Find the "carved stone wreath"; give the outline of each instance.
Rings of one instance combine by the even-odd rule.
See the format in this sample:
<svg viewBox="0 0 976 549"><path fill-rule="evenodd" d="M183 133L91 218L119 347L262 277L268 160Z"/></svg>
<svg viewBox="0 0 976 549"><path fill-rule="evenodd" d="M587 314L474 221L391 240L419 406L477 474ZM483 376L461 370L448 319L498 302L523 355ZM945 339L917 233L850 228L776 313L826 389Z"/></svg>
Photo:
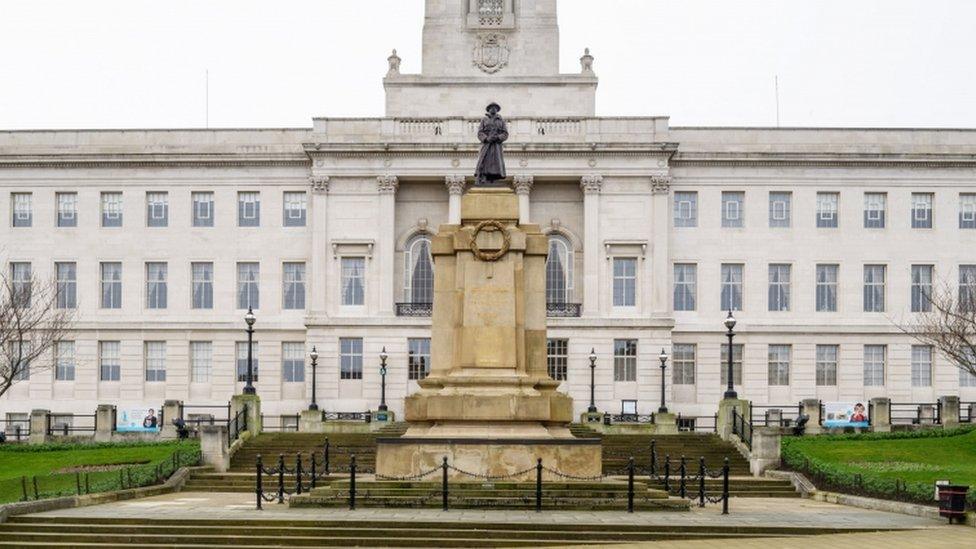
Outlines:
<svg viewBox="0 0 976 549"><path fill-rule="evenodd" d="M495 262L502 258L510 250L511 242L511 238L503 224L498 221L492 220L486 220L477 225L471 239L470 248L475 257L481 261L490 262ZM502 247L498 250L490 252L481 250L477 243L477 237L484 230L491 232L501 232L503 239Z"/></svg>

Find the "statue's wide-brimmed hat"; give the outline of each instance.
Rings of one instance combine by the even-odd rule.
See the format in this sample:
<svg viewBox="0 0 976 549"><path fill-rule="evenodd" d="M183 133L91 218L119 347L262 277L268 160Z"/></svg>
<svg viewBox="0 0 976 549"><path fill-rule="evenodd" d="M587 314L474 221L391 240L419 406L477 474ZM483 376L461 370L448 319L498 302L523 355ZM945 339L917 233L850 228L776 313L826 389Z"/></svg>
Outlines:
<svg viewBox="0 0 976 549"><path fill-rule="evenodd" d="M491 102L486 108L486 111L490 111L494 107L497 111L501 112L501 108L499 104L495 102Z"/></svg>

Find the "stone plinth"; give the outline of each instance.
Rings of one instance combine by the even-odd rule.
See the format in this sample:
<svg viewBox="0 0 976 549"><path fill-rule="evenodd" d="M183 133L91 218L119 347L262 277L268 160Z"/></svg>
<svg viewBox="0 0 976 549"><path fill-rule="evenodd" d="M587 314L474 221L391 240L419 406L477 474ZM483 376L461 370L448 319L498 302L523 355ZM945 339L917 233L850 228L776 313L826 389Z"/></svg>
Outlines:
<svg viewBox="0 0 976 549"><path fill-rule="evenodd" d="M261 433L262 429L261 400L258 395L239 394L232 396L231 401L230 418L233 419L246 405L247 413L247 430L252 436L256 436Z"/></svg>
<svg viewBox="0 0 976 549"><path fill-rule="evenodd" d="M941 408L941 423L944 428L954 428L959 426L960 420L960 400L958 396L942 396L939 400Z"/></svg>
<svg viewBox="0 0 976 549"><path fill-rule="evenodd" d="M96 427L94 435L95 442L110 442L115 432L116 422L116 406L109 404L101 404L97 406L95 421Z"/></svg>
<svg viewBox="0 0 976 549"><path fill-rule="evenodd" d="M160 438L165 440L178 438L178 433L173 421L180 417L180 412L183 402L179 400L166 400L163 405L162 414L163 421L160 427Z"/></svg>
<svg viewBox="0 0 976 549"><path fill-rule="evenodd" d="M732 436L732 432L733 410L736 410L738 414L747 418L751 418L751 401L743 399L724 399L720 401L717 419L717 430L720 437L724 440L729 440Z"/></svg>
<svg viewBox="0 0 976 549"><path fill-rule="evenodd" d="M809 435L817 435L823 433L821 406L821 401L818 399L806 399L801 402L802 414L808 416L809 419L805 426L804 434Z"/></svg>
<svg viewBox="0 0 976 549"><path fill-rule="evenodd" d="M890 399L882 397L872 398L869 402L869 418L872 432L891 432L891 414Z"/></svg>

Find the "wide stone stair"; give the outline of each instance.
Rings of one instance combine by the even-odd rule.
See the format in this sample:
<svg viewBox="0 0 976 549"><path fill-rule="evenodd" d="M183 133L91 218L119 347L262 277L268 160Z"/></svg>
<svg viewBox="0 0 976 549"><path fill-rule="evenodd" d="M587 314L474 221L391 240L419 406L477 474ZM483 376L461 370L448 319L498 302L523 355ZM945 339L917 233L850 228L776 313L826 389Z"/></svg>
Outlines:
<svg viewBox="0 0 976 549"><path fill-rule="evenodd" d="M858 532L866 530L755 526L736 523L719 526L678 524L658 525L623 524L616 522L587 523L538 520L534 521L486 522L475 519L426 521L330 520L289 520L235 518L219 519L74 517L43 516L14 516L0 526L0 547L165 547L178 548L233 547L237 549L261 549L279 547L509 547L600 545L669 540L760 538Z"/></svg>

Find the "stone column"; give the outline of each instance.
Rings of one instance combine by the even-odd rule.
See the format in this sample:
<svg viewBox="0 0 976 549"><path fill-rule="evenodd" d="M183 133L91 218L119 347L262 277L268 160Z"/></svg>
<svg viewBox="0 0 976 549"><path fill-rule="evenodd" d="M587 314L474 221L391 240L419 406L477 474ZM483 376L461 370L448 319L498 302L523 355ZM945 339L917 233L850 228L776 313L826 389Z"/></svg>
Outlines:
<svg viewBox="0 0 976 549"><path fill-rule="evenodd" d="M600 198L603 182L602 175L586 175L581 178L581 185L584 195L584 245L583 316L598 316L600 312L600 261L601 251L599 229Z"/></svg>
<svg viewBox="0 0 976 549"><path fill-rule="evenodd" d="M200 445L203 464L213 467L214 471L219 473L226 472L230 466L230 453L228 441L228 427L225 425L202 425L200 428Z"/></svg>
<svg viewBox="0 0 976 549"><path fill-rule="evenodd" d="M377 178L377 191L379 195L378 222L378 242L376 258L377 268L372 270L371 280L376 281L379 292L378 298L379 302L378 309L379 314L385 316L394 316L396 276L392 276L394 269L395 250L393 247L396 240L395 235L395 218L396 194L399 184L398 177L394 175L384 175Z"/></svg>
<svg viewBox="0 0 976 549"><path fill-rule="evenodd" d="M871 423L871 430L875 432L891 432L891 416L890 399L883 397L871 398L869 405L870 406L869 419Z"/></svg>
<svg viewBox="0 0 976 549"><path fill-rule="evenodd" d="M449 194L449 212L448 223L456 225L461 223L461 198L465 191L466 185L465 177L461 175L448 175L445 179L445 184Z"/></svg>
<svg viewBox="0 0 976 549"><path fill-rule="evenodd" d="M959 426L960 420L960 400L958 396L943 396L938 399L941 406L941 422L944 428L954 428Z"/></svg>
<svg viewBox="0 0 976 549"><path fill-rule="evenodd" d="M48 440L48 416L51 410L43 409L33 409L30 415L30 429L29 444L45 444Z"/></svg>
<svg viewBox="0 0 976 549"><path fill-rule="evenodd" d="M162 415L163 421L160 427L160 439L169 440L178 438L178 433L173 421L179 418L180 414L180 409L183 403L181 400L165 400L163 406Z"/></svg>
<svg viewBox="0 0 976 549"><path fill-rule="evenodd" d="M308 299L307 304L309 312L321 314L325 313L327 305L327 287L328 259L331 255L328 239L328 194L330 177L320 174L313 174L310 178L311 195L308 204L308 222L311 229L308 254L309 262L306 275L306 284L308 291Z"/></svg>
<svg viewBox="0 0 976 549"><path fill-rule="evenodd" d="M116 411L116 406L109 404L101 404L97 407L95 420L96 424L96 430L94 436L95 442L110 442L112 438L115 429Z"/></svg>
<svg viewBox="0 0 976 549"><path fill-rule="evenodd" d="M753 475L758 477L763 476L766 470L778 468L781 463L781 430L777 427L758 427L753 430L752 445L750 456L750 469Z"/></svg>
<svg viewBox="0 0 976 549"><path fill-rule="evenodd" d="M530 196L534 183L534 176L521 174L514 176L514 187L515 191L518 196L519 208L519 223L523 225L530 223Z"/></svg>
<svg viewBox="0 0 976 549"><path fill-rule="evenodd" d="M655 175L651 177L652 185L652 233L651 238L652 246L650 286L650 301L648 309L654 315L666 315L670 308L670 268L671 264L670 247L670 205L671 177L667 175Z"/></svg>
<svg viewBox="0 0 976 549"><path fill-rule="evenodd" d="M821 401L818 399L806 399L801 402L802 414L808 416L809 419L805 426L805 435L816 435L823 432L821 412Z"/></svg>

